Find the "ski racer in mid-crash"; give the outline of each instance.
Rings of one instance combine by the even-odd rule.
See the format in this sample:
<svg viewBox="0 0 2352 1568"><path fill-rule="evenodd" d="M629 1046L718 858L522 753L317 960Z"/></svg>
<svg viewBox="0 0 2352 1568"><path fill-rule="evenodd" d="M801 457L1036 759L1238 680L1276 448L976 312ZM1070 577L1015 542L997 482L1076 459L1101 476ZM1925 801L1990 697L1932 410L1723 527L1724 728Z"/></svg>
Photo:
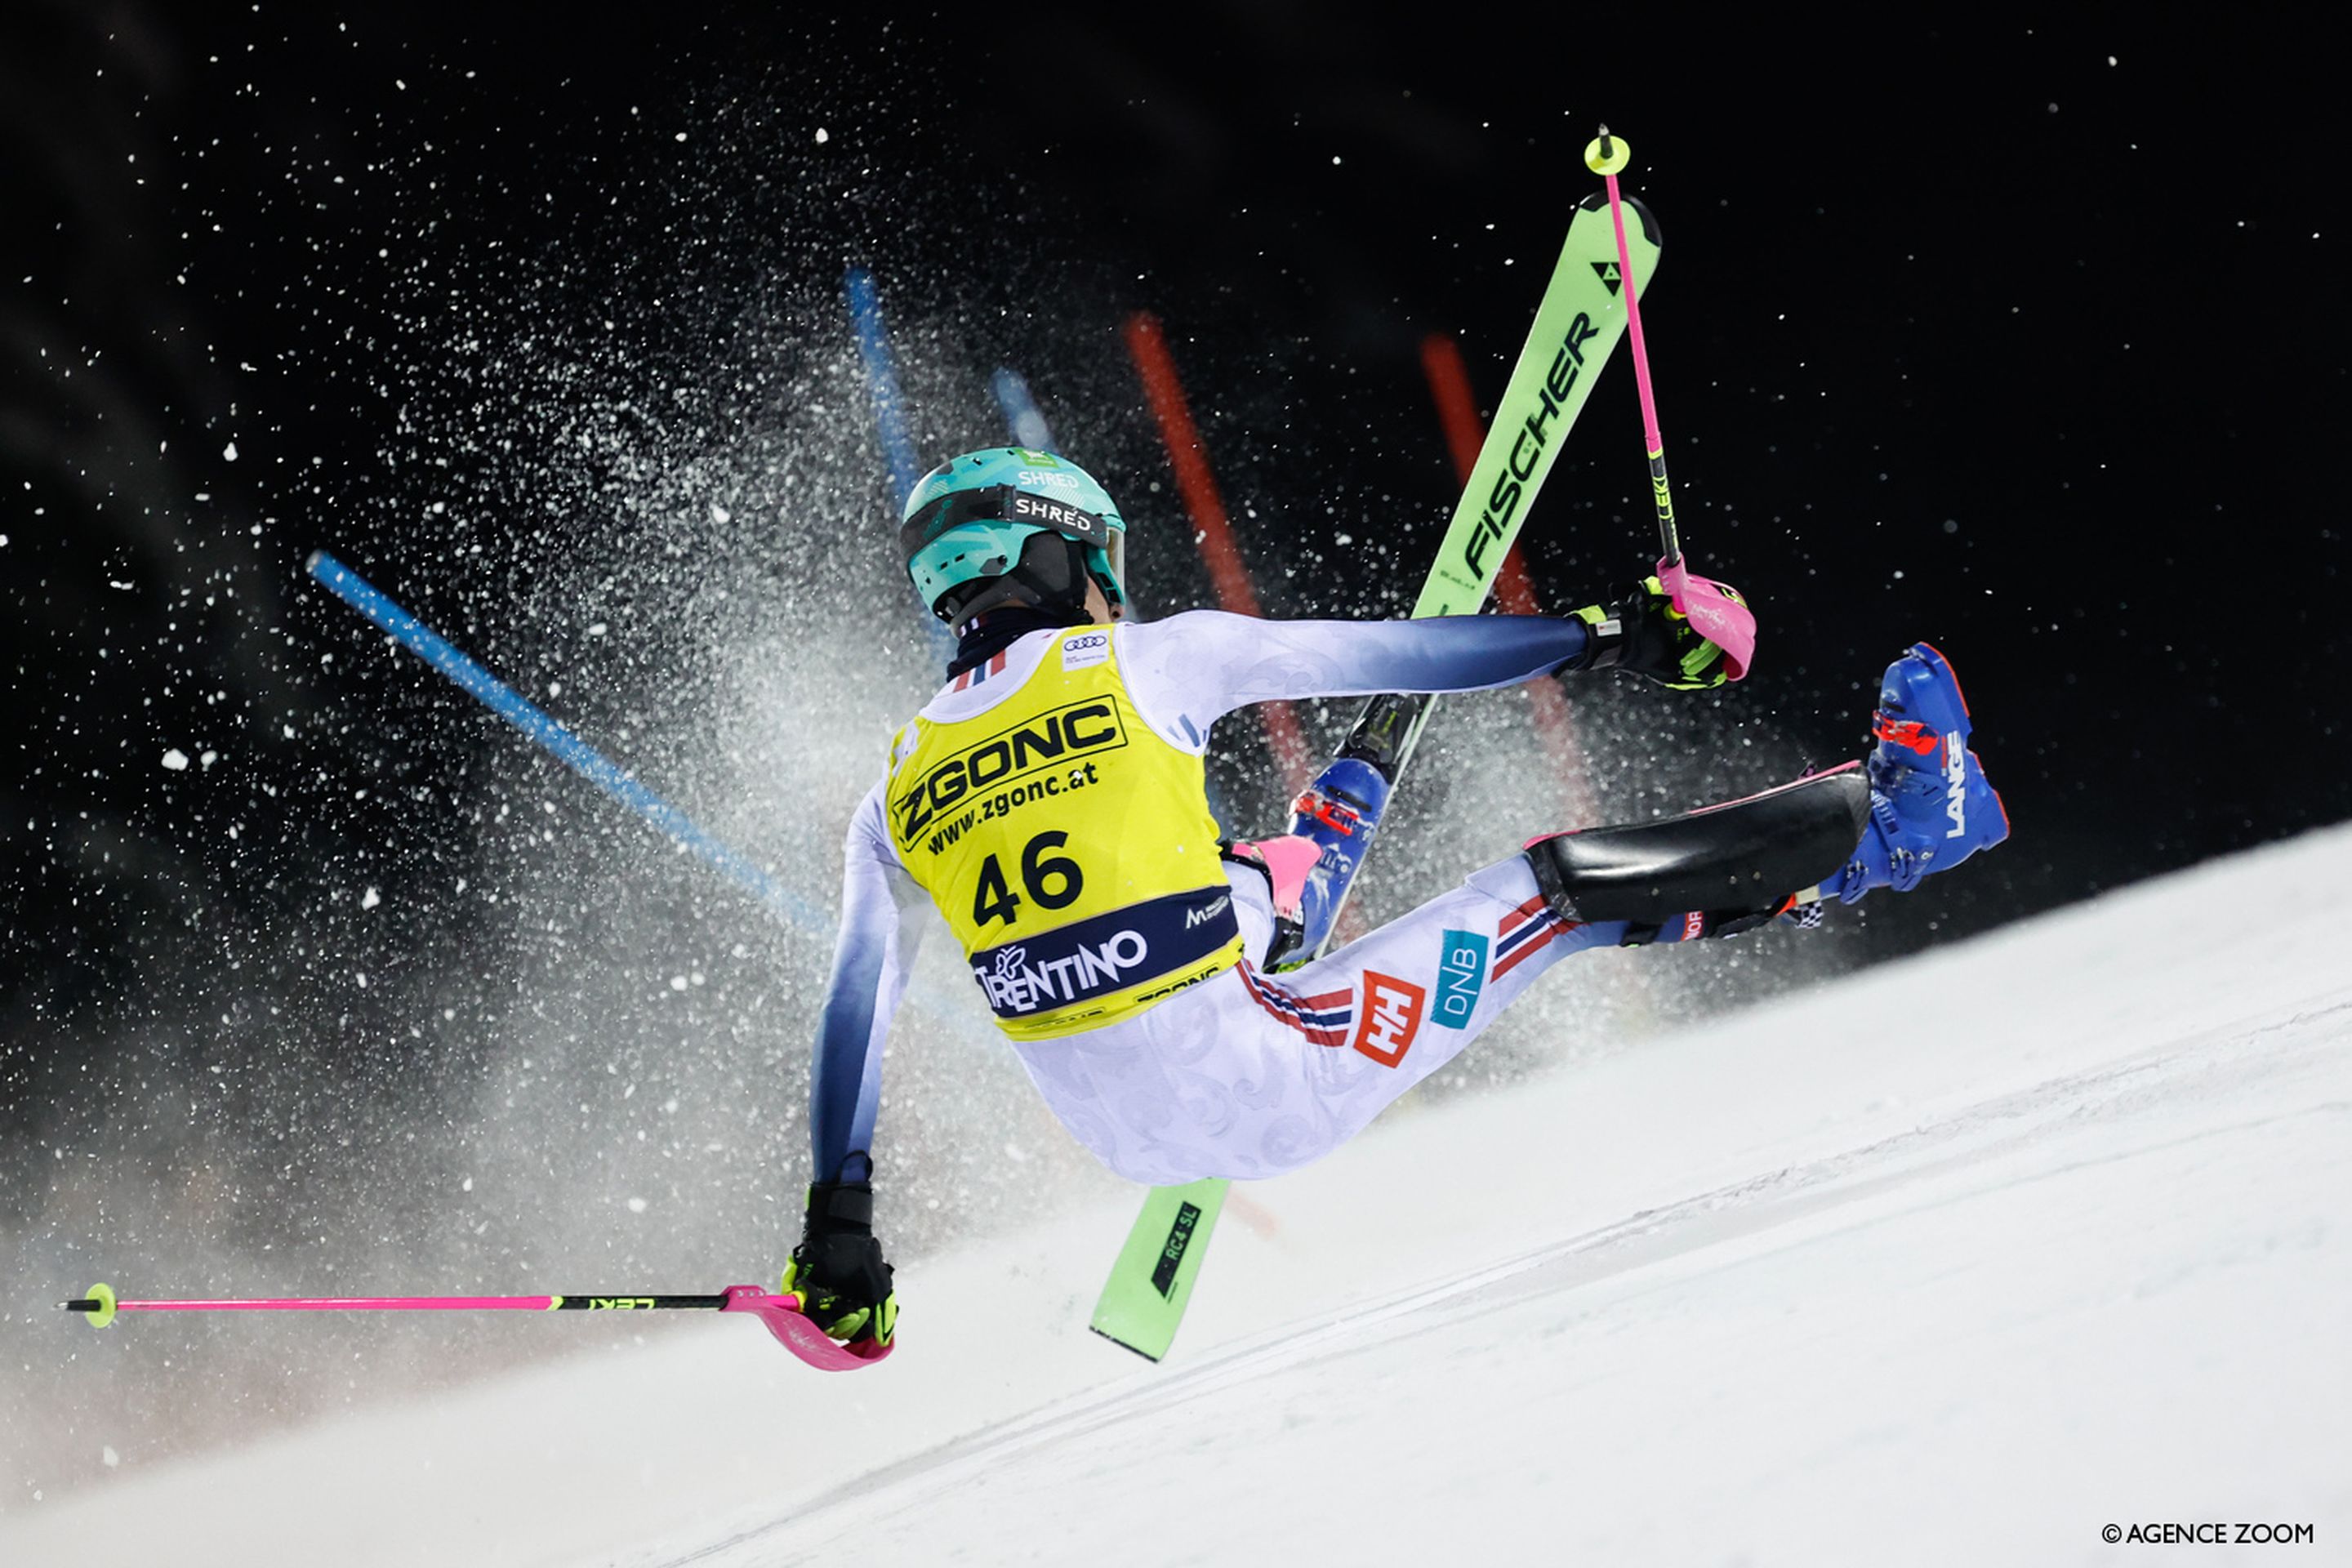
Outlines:
<svg viewBox="0 0 2352 1568"><path fill-rule="evenodd" d="M907 499L901 540L918 592L959 637L946 684L897 737L846 837L842 924L815 1050L812 1110L814 1166L803 1231L782 1285L835 1340L889 1343L897 1320L891 1272L873 1231L872 1145L884 1045L929 905L948 923L998 1025L1062 1124L1112 1171L1147 1184L1276 1175L1326 1155L1467 1046L1550 965L1582 950L1726 937L1884 888L1906 890L2008 836L2004 809L1967 743L1969 716L1949 666L1933 647L1916 644L1886 669L1869 758L1744 800L1653 823L1543 836L1456 888L1331 953L1286 969L1286 958L1318 952L1357 862L1361 786L1396 761L1374 746L1340 756L1298 803L1289 834L1252 844L1224 843L1205 795L1203 755L1215 721L1245 705L1286 700L1483 689L1568 673L1622 669L1689 691L1723 683L1722 651L1694 630L1653 577L1618 603L1561 616L1457 616L1394 622L1277 621L1199 610L1145 624L1125 620L1124 521L1104 489L1066 458L1005 447L964 453L931 470Z"/></svg>

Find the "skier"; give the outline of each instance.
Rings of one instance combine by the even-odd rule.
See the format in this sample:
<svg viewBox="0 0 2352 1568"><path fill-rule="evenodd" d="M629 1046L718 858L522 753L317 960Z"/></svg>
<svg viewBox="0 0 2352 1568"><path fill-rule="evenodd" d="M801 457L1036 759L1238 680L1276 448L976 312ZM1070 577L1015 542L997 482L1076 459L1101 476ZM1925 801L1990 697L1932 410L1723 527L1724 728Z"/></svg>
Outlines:
<svg viewBox="0 0 2352 1568"><path fill-rule="evenodd" d="M1272 1176L1326 1155L1462 1049L1549 966L1587 948L1724 937L1885 886L1903 890L2007 837L2006 814L1967 744L1968 713L1948 664L1922 643L1887 668L1866 777L1860 763L1744 801L1654 823L1544 837L1329 956L1276 973L1286 951L1316 952L1360 855L1364 761L1343 756L1297 805L1292 834L1255 845L1224 846L1204 796L1203 755L1215 720L1245 705L1287 699L1484 689L1571 671L1623 668L1686 690L1722 684L1721 650L1696 632L1651 579L1621 603L1565 616L1462 616L1393 622L1275 621L1200 610L1142 625L1125 620L1124 521L1104 489L1074 463L1043 452L1002 447L958 455L929 473L908 497L900 539L918 593L959 637L947 684L893 741L885 775L858 806L846 835L842 925L818 1034L812 1100L814 1180L783 1287L834 1339L889 1341L898 1315L890 1269L872 1229L871 1152L883 1048L929 903L946 921L1027 1073L1071 1134L1117 1173L1144 1184Z"/></svg>

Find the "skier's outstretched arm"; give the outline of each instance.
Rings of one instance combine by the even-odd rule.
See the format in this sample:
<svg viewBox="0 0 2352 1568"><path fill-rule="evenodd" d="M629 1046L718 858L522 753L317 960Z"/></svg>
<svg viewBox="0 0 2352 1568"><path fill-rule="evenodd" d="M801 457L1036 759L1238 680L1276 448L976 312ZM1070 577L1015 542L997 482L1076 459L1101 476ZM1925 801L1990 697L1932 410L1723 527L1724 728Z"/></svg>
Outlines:
<svg viewBox="0 0 2352 1568"><path fill-rule="evenodd" d="M1130 688L1154 720L1174 725L1173 738L1198 745L1213 720L1237 708L1259 702L1379 694L1450 692L1498 688L1570 670L1622 668L1685 689L1713 687L1724 679L1719 648L1701 638L1658 589L1647 584L1615 607L1591 607L1570 616L1458 616L1401 621L1267 620L1205 609L1119 628L1119 657Z"/></svg>
<svg viewBox="0 0 2352 1568"><path fill-rule="evenodd" d="M872 1233L871 1143L878 1100L884 1044L903 992L930 905L891 849L883 816L883 787L878 782L854 814L845 844L842 921L821 1016L813 1068L811 1121L814 1169L803 1239L785 1275L785 1290L803 1296L803 1310L835 1339L889 1338L896 1314L889 1268Z"/></svg>

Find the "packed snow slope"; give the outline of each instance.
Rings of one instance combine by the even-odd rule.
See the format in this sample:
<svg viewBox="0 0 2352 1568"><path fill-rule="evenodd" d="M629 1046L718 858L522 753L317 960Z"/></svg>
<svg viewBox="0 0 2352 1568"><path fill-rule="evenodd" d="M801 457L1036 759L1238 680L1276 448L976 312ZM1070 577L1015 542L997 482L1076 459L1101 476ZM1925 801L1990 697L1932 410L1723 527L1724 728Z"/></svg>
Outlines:
<svg viewBox="0 0 2352 1568"><path fill-rule="evenodd" d="M1085 1332L1092 1295L1129 1211L1105 1205L903 1271L904 1348L882 1368L838 1377L804 1371L747 1322L549 1321L604 1353L115 1480L0 1523L0 1561L397 1563L2105 1563L2135 1549L2102 1542L2107 1524L2311 1525L2310 1545L2191 1547L2199 1562L2352 1562L2352 829L2338 828L2142 887L1695 1029L1502 1096L1398 1117L1310 1172L1241 1191L1173 1357L1154 1368ZM1591 955L1590 963L1674 962L1656 952Z"/></svg>

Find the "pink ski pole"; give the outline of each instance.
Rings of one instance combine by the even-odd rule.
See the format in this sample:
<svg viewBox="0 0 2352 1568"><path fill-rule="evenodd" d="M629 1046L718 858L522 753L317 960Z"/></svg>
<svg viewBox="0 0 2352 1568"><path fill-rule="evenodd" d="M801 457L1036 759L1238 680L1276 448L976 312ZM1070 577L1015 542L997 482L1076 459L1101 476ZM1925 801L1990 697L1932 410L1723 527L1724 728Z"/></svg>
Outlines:
<svg viewBox="0 0 2352 1568"><path fill-rule="evenodd" d="M884 1360L895 1346L864 1342L845 1345L831 1339L800 1310L799 1298L748 1285L730 1286L719 1294L612 1294L505 1296L290 1298L150 1300L120 1300L109 1285L92 1285L89 1296L61 1303L66 1310L83 1314L94 1328L110 1325L121 1312L319 1311L581 1311L711 1310L751 1314L767 1326L773 1336L804 1363L827 1371L855 1370Z"/></svg>
<svg viewBox="0 0 2352 1568"><path fill-rule="evenodd" d="M1602 126L1584 154L1589 168L1604 177L1619 256L1630 342L1643 419L1652 483L1663 552L1656 572L1674 605L1706 639L1723 648L1726 671L1732 680L1743 679L1752 659L1756 633L1754 616L1734 589L1689 574L1680 545L1647 359L1617 175L1630 160L1629 145Z"/></svg>

